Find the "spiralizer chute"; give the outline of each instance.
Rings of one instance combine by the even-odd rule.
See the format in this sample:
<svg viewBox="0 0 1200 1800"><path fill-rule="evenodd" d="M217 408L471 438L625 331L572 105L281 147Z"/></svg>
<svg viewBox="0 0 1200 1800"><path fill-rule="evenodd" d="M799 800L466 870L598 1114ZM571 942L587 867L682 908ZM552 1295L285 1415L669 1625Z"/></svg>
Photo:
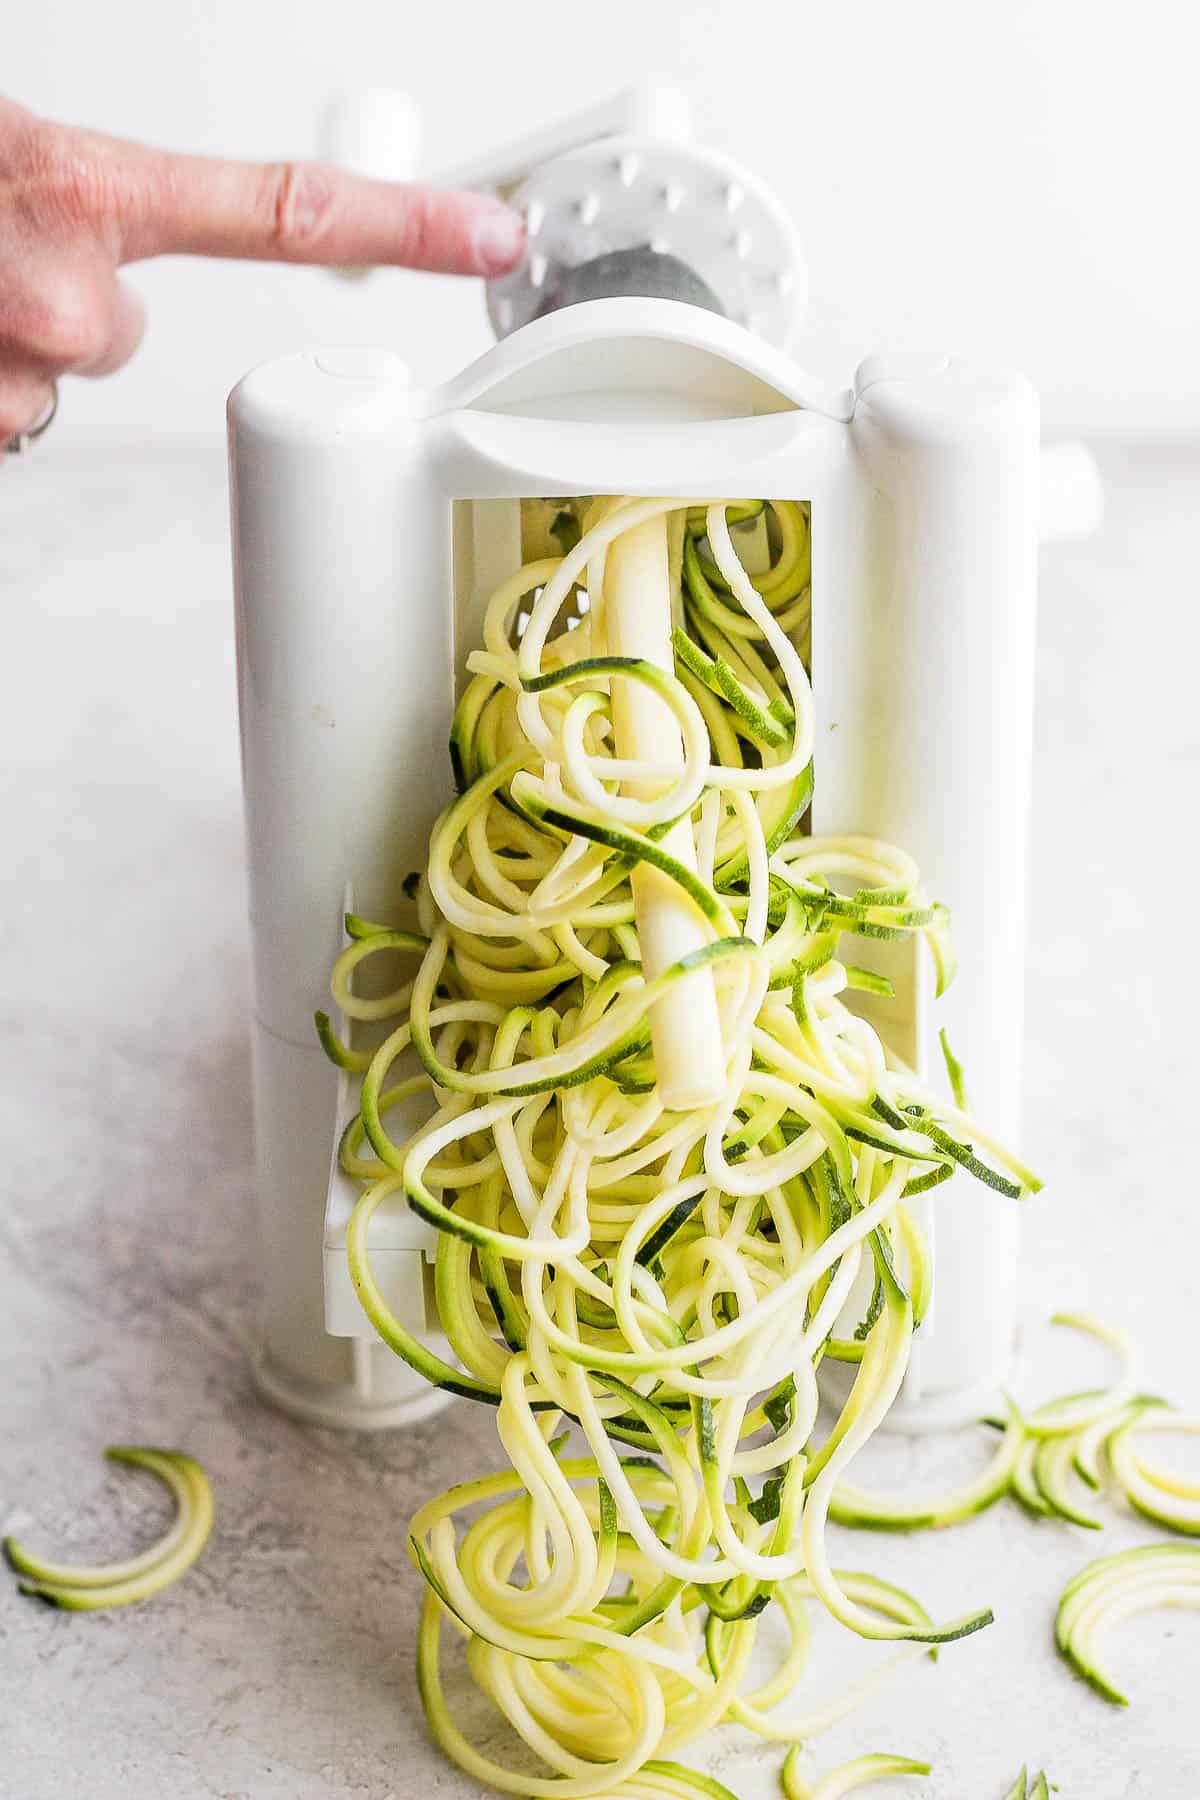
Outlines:
<svg viewBox="0 0 1200 1800"><path fill-rule="evenodd" d="M531 242L526 268L487 290L498 346L440 387L419 389L395 353L355 347L288 355L249 374L230 399L231 476L255 990L254 1069L264 1320L259 1380L284 1407L321 1422L383 1426L420 1416L443 1400L375 1339L347 1273L345 1230L355 1195L335 1156L352 1104L313 1035L347 910L394 923L408 917L406 878L423 864L430 826L453 793L446 734L487 595L522 563L535 500L686 496L692 503L741 495L804 502L811 522L811 675L817 715L811 830L872 835L905 847L951 912L960 973L935 1007L935 968L917 940L855 945L895 992L854 995L895 1054L936 1078L942 1025L968 1072L974 1109L1012 1137L1019 1096L1039 466L1037 401L1027 382L937 354L868 357L845 390L815 381L783 353L805 286L794 233L768 190L734 164L688 144L682 108L668 97L638 95L450 177L503 191L526 211ZM895 1417L925 1424L969 1418L1008 1369L1014 1340L1016 1204L958 1175L915 1202L934 1250L935 1288ZM608 557L603 580L611 649L655 663L670 658L670 553L665 513L652 510ZM680 1104L719 1091L722 1074L712 978L700 969L657 1004L651 1023L658 1078ZM431 1231L396 1198L371 1220L371 1264L390 1307L415 1332L437 1340ZM617 753L669 773L680 757L678 727L650 691L614 683ZM642 869L634 895L645 961L667 964L686 951L696 923L674 889ZM680 862L695 854L690 822L673 824L668 845Z"/></svg>

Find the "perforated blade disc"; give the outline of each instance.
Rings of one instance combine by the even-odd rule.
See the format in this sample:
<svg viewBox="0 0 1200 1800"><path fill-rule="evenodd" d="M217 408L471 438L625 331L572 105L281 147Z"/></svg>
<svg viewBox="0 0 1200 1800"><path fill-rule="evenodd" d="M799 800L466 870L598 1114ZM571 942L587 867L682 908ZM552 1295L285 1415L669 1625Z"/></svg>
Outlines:
<svg viewBox="0 0 1200 1800"><path fill-rule="evenodd" d="M804 269L799 244L790 219L768 188L726 158L678 142L627 138L599 139L535 168L510 199L526 213L530 255L520 271L486 285L489 314L498 336L504 336L540 315L588 299L619 296L681 299L717 312L781 347L786 344L804 297Z"/></svg>

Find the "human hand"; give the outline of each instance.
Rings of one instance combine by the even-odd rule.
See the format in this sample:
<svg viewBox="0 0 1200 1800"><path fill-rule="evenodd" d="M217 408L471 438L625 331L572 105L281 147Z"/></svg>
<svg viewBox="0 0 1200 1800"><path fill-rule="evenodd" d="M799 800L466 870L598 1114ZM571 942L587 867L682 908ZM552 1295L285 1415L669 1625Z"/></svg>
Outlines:
<svg viewBox="0 0 1200 1800"><path fill-rule="evenodd" d="M515 267L525 251L524 227L518 213L485 196L377 181L318 164L291 162L260 164L176 154L85 130L44 122L16 104L0 99L0 447L46 412L60 374L104 375L121 366L138 347L144 327L142 304L116 273L122 264L168 252L342 266L383 264L491 277Z"/></svg>

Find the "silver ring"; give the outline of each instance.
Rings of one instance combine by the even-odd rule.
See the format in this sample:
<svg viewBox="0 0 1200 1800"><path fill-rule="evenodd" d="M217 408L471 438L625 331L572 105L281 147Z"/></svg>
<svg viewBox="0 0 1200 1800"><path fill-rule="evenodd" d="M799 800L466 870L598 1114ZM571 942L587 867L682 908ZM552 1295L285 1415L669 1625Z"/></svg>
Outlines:
<svg viewBox="0 0 1200 1800"><path fill-rule="evenodd" d="M51 397L46 407L34 422L8 440L3 447L6 454L20 454L26 451L30 445L48 429L58 411L59 395L58 385L55 381L52 385Z"/></svg>

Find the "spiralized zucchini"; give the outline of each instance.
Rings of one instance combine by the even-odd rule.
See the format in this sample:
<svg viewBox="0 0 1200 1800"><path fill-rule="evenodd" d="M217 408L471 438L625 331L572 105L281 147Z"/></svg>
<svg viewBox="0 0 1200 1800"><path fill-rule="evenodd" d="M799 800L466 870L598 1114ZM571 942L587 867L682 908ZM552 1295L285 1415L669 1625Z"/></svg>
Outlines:
<svg viewBox="0 0 1200 1800"><path fill-rule="evenodd" d="M1055 1630L1057 1647L1064 1658L1099 1694L1116 1705L1128 1705L1127 1697L1115 1684L1100 1654L1107 1633L1125 1618L1142 1611L1161 1608L1200 1608L1200 1544L1151 1543L1094 1560L1078 1573L1065 1588L1059 1602Z"/></svg>
<svg viewBox="0 0 1200 1800"><path fill-rule="evenodd" d="M925 1776L931 1773L931 1764L887 1753L871 1753L854 1759L830 1771L810 1788L799 1775L797 1747L789 1752L782 1769L781 1784L786 1800L840 1800L846 1795L876 1781L911 1775Z"/></svg>
<svg viewBox="0 0 1200 1800"><path fill-rule="evenodd" d="M417 1661L422 1697L436 1741L468 1773L506 1792L546 1796L663 1793L705 1781L671 1762L681 1746L724 1718L790 1743L837 1719L881 1677L787 1719L775 1714L803 1667L810 1597L863 1637L909 1643L899 1660L988 1623L984 1608L938 1626L900 1591L830 1567L824 1526L845 1467L885 1415L904 1377L928 1260L907 1200L960 1166L1010 1197L1037 1186L1028 1169L903 1065L846 1002L847 989L880 982L841 960L843 937L927 939L941 983L951 971L945 912L928 899L910 857L872 838L805 836L815 719L807 669L809 525L805 506L770 503L771 566L747 573L735 543L763 527L763 503L699 506L677 499L593 501L569 550L518 569L493 595L451 735L460 794L433 829L414 935L355 920L332 982L343 1013L377 1020L388 1007L354 998L362 964L385 954L393 1022L378 1048L351 1047L322 1014L318 1029L334 1060L361 1073L360 1109L342 1143L342 1167L365 1184L347 1234L352 1280L379 1335L428 1379L492 1405L512 1473L466 1483L422 1507L411 1524L411 1550L427 1585ZM605 560L619 534L665 517L673 579L674 671L608 653ZM649 1021L656 1001L701 966L714 981L727 1090L717 1103L671 1113L659 1099ZM457 1364L439 1358L391 1313L370 1268L369 1225L377 1211L407 1204L437 1229L437 1309ZM649 981L641 968L631 871L657 868L703 920L703 946ZM443 1691L444 1626L465 1642L468 1670L545 1772L500 1762L470 1743ZM654 765L616 754L612 702L616 682L642 684L677 722L679 763ZM833 1430L820 1438L816 1371L861 1272L870 1299L849 1344L856 1379ZM746 1691L757 1615L774 1600L792 1640L775 1678ZM661 846L681 816L695 830L694 872ZM559 1421L577 1424L587 1453L564 1455Z"/></svg>
<svg viewBox="0 0 1200 1800"><path fill-rule="evenodd" d="M1093 1489L1100 1486L1098 1454L1117 1426L1139 1416L1152 1397L1134 1395L1136 1359L1128 1334L1088 1314L1057 1311L1049 1323L1070 1328L1100 1342L1121 1359L1121 1372L1109 1387L1059 1397L1022 1414L1010 1399L1007 1416L980 1421L1003 1431L1000 1442L978 1475L942 1492L920 1496L880 1495L844 1480L834 1491L829 1515L839 1524L889 1531L940 1529L967 1521L1010 1492L1028 1512L1039 1517L1057 1516L1088 1529L1102 1529L1101 1522L1079 1508L1069 1490L1072 1470ZM1174 1414L1164 1414L1171 1422L1162 1429L1183 1429Z"/></svg>
<svg viewBox="0 0 1200 1800"><path fill-rule="evenodd" d="M1022 1766L1016 1780L1004 1796L1004 1800L1049 1800L1050 1789L1045 1772L1041 1771L1030 1781L1026 1766Z"/></svg>
<svg viewBox="0 0 1200 1800"><path fill-rule="evenodd" d="M68 1611L98 1611L141 1602L171 1585L189 1570L201 1554L211 1531L214 1514L213 1496L206 1472L195 1459L181 1452L132 1446L110 1446L104 1453L111 1462L146 1470L161 1479L176 1502L176 1517L167 1532L149 1549L131 1558L98 1565L64 1563L36 1556L10 1536L3 1541L3 1552L11 1567L24 1578L18 1591Z"/></svg>
<svg viewBox="0 0 1200 1800"><path fill-rule="evenodd" d="M1107 1454L1111 1470L1130 1505L1145 1516L1180 1533L1200 1537L1200 1480L1177 1472L1142 1455L1134 1441L1140 1433L1200 1434L1200 1416L1178 1413L1168 1408L1152 1404L1132 1409L1107 1439Z"/></svg>

